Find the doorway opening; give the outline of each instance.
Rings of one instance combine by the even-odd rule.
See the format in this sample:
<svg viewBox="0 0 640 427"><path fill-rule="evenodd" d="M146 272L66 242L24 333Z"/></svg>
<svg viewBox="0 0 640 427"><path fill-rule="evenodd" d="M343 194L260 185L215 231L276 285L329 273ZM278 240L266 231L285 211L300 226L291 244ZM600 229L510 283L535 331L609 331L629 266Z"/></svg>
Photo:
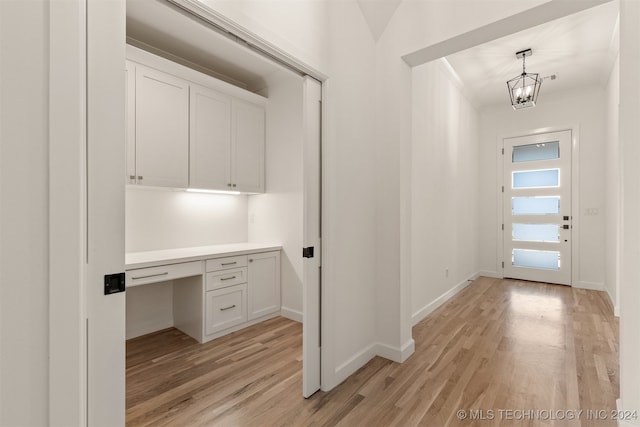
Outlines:
<svg viewBox="0 0 640 427"><path fill-rule="evenodd" d="M281 245L279 315L304 324L300 348L304 347L303 368L303 395L307 397L320 388L319 301L320 273L321 169L320 164L321 84L315 79L290 70L277 61L257 54L228 35L223 36L190 14L166 2L127 2L127 44L139 49L264 98L265 111L264 191L246 191L253 194L206 194L144 188L137 179L138 174L127 174L135 177L126 190L126 250L133 253L244 242L255 245L276 242ZM181 308L176 305L176 296L187 284L199 283L188 277L127 289L127 338L132 339L171 326ZM220 309L232 313L240 305L230 296ZM314 247L316 257L301 258L301 247ZM233 331L238 328L222 329L212 326L214 334ZM208 99L216 98L208 91L201 89L197 92ZM222 290L211 289L211 305ZM243 299L241 282L238 286L238 302ZM199 160L190 151L190 166ZM253 262L255 257L248 256L247 263ZM167 308L158 310L158 304ZM276 326L276 330L288 329Z"/></svg>

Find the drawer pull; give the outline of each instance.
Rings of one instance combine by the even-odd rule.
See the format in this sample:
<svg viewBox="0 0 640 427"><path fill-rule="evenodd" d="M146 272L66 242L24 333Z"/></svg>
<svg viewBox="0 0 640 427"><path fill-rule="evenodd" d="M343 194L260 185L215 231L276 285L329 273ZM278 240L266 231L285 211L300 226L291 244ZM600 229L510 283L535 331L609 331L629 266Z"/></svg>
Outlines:
<svg viewBox="0 0 640 427"><path fill-rule="evenodd" d="M224 281L235 279L236 279L236 276L232 276L230 277L222 278L219 280Z"/></svg>
<svg viewBox="0 0 640 427"><path fill-rule="evenodd" d="M222 266L233 265L237 264L237 261L233 261L235 262L223 263L221 263Z"/></svg>
<svg viewBox="0 0 640 427"><path fill-rule="evenodd" d="M220 311L226 311L234 308L237 306L234 304L232 305L224 308L220 308Z"/></svg>
<svg viewBox="0 0 640 427"><path fill-rule="evenodd" d="M136 277L132 277L132 280L144 279L145 278L157 277L167 275L170 273L166 272L162 272L164 273L159 273L155 274L140 276Z"/></svg>

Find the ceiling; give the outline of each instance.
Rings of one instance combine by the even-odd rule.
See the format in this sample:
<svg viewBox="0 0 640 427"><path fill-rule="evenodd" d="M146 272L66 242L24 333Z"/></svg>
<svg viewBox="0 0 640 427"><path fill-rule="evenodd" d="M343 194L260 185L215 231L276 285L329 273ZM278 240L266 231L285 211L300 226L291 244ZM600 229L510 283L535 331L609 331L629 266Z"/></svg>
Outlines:
<svg viewBox="0 0 640 427"><path fill-rule="evenodd" d="M528 48L532 49L533 55L526 58L526 72L537 73L544 78L540 91L539 104L543 102L545 94L571 89L579 86L605 84L617 53L618 43L615 37L617 33L618 2L612 1L578 13L562 18L447 56L446 59L458 76L468 99L477 107L509 102L506 81L522 73L522 61L516 58L515 53ZM552 79L552 74L558 78Z"/></svg>
<svg viewBox="0 0 640 427"><path fill-rule="evenodd" d="M477 107L508 102L506 81L520 74L522 70L522 61L515 58L515 52L530 48L534 54L526 59L527 71L540 74L544 79L540 93L540 103L546 94L586 85L605 84L617 52L617 33L618 3L613 1L448 56L446 59L457 75L469 100ZM221 34L164 0L127 0L127 32L128 42L254 92L264 89L268 81L288 71L281 66L242 46L229 36ZM357 0L375 38L380 36L401 0Z"/></svg>
<svg viewBox="0 0 640 427"><path fill-rule="evenodd" d="M126 22L127 42L131 44L191 67L238 86L257 93L267 86L267 81L281 74L290 72L283 67L240 45L235 39L214 30L201 21L163 0L126 0L127 13Z"/></svg>

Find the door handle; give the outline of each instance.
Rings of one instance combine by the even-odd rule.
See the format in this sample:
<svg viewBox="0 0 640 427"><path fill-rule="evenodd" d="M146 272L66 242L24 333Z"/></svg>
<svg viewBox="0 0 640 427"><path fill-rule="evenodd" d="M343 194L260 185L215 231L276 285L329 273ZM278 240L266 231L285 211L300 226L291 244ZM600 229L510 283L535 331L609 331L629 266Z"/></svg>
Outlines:
<svg viewBox="0 0 640 427"><path fill-rule="evenodd" d="M561 227L566 230L570 229L570 226L567 224L565 224Z"/></svg>
<svg viewBox="0 0 640 427"><path fill-rule="evenodd" d="M310 247L303 248L303 257L306 258L313 258L314 256L314 247L312 246Z"/></svg>

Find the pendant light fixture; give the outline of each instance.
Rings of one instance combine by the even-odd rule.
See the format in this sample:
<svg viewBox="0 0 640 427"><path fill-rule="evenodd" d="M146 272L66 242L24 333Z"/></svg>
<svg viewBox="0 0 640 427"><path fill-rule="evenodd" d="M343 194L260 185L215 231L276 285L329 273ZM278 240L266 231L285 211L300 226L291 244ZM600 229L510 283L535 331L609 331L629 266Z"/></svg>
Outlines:
<svg viewBox="0 0 640 427"><path fill-rule="evenodd" d="M537 73L526 73L525 66L525 58L532 55L532 49L527 49L515 53L518 59L522 58L523 64L523 71L519 76L515 77L507 82L510 97L512 106L516 110L535 106L542 80Z"/></svg>

